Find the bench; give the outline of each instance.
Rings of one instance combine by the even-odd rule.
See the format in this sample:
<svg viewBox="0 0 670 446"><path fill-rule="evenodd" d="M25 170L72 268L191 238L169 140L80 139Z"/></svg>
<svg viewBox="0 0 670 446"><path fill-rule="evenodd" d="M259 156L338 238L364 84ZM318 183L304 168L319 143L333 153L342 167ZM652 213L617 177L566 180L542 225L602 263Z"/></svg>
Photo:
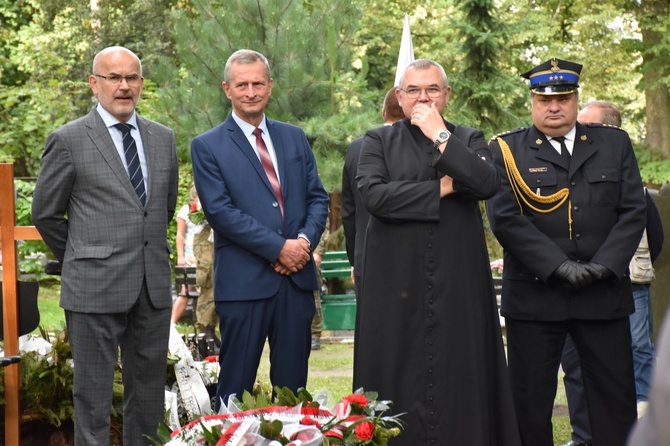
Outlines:
<svg viewBox="0 0 670 446"><path fill-rule="evenodd" d="M353 330L355 326L356 310L356 299L355 294L334 294L324 293L321 297L322 301L323 325L323 330ZM350 277L351 267L345 251L329 251L324 254L321 265L321 274L324 279L342 278L346 278Z"/></svg>

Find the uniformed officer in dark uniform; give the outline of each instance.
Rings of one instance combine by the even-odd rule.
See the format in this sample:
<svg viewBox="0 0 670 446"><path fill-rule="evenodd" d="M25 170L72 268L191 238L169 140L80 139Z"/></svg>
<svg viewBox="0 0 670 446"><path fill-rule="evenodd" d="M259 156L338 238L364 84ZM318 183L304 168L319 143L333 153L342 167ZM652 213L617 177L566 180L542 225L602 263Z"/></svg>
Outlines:
<svg viewBox="0 0 670 446"><path fill-rule="evenodd" d="M634 311L628 267L646 224L644 193L632 145L627 133L619 128L597 124L582 125L578 123L578 85L582 65L553 58L521 75L530 80L533 126L498 135L489 142L493 157L503 179L500 191L486 203L492 230L505 250L502 297L502 314L506 319L509 365L518 420L523 443L527 446L553 446L551 419L562 349L567 332L572 336L580 358L595 446L624 446L629 430L636 419L636 402L628 315Z"/></svg>

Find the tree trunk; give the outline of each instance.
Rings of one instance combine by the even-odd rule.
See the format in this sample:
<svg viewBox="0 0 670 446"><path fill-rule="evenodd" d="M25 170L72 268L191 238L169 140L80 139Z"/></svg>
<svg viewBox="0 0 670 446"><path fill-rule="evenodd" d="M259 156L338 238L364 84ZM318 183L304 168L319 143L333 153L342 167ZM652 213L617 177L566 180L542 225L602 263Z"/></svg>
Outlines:
<svg viewBox="0 0 670 446"><path fill-rule="evenodd" d="M646 143L652 150L657 151L666 159L670 159L670 88L662 81L670 76L670 56L666 51L655 52L653 48L668 42L663 42L664 36L658 29L658 21L667 21L670 0L644 0L643 5L643 14L647 17L641 21L644 46L643 59L643 82L645 87L646 109Z"/></svg>

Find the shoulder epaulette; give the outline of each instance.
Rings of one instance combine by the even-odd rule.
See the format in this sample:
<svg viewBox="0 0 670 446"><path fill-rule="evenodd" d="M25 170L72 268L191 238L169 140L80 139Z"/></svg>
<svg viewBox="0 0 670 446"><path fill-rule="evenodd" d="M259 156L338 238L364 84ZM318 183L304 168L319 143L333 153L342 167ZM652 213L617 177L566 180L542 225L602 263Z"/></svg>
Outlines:
<svg viewBox="0 0 670 446"><path fill-rule="evenodd" d="M596 128L604 127L616 129L623 131L625 131L625 130L618 126L608 124L594 123L587 123L583 125L587 126L585 127Z"/></svg>
<svg viewBox="0 0 670 446"><path fill-rule="evenodd" d="M496 139L498 137L504 136L526 130L528 129L525 127L518 127L518 128L499 133L493 136L491 139L492 140Z"/></svg>

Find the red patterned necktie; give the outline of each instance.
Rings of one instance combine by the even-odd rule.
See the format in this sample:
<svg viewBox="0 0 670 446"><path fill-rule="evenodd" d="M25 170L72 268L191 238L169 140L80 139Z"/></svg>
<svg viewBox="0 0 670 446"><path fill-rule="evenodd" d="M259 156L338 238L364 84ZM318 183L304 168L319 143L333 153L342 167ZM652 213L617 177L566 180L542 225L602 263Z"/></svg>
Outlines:
<svg viewBox="0 0 670 446"><path fill-rule="evenodd" d="M261 135L262 131L260 128L256 128L253 132L256 138L256 143L261 162L276 197L283 217L284 213L283 198L279 181L267 147Z"/></svg>

